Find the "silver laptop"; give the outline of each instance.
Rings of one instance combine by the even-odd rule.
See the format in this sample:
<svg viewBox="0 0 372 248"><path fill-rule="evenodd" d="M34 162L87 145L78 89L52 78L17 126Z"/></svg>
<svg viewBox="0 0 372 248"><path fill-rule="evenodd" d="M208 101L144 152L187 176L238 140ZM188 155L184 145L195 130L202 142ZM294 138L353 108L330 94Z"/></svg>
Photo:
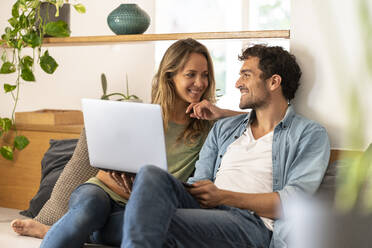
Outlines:
<svg viewBox="0 0 372 248"><path fill-rule="evenodd" d="M166 151L163 124L160 105L139 103L112 101L106 100L86 99L82 99L82 107L84 118L89 156L91 165L100 169L137 173L142 166L147 165L154 165L167 171Z"/></svg>

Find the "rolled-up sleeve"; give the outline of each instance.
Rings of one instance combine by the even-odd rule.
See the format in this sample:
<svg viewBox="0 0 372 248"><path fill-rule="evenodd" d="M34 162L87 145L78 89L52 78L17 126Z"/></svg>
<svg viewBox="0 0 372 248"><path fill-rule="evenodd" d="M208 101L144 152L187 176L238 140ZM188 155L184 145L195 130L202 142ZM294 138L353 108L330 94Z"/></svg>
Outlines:
<svg viewBox="0 0 372 248"><path fill-rule="evenodd" d="M295 154L292 160L287 174L285 186L281 190L277 191L280 195L282 210L282 214L287 215L288 204L300 195L307 194L314 194L318 188L324 175L328 165L330 153L330 145L328 136L326 131L322 126L313 124L304 129L298 143Z"/></svg>

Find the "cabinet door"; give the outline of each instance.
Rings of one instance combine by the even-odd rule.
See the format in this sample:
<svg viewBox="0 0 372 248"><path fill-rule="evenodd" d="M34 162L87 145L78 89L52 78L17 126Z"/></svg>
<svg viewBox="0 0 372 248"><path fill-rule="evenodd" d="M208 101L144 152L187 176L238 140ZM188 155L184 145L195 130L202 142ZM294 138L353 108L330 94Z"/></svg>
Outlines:
<svg viewBox="0 0 372 248"><path fill-rule="evenodd" d="M79 132L68 132L70 133L47 131L34 131L18 130L18 134L24 135L30 140L30 144L25 149L20 152L16 150L13 161L9 161L0 156L0 206L4 207L20 209L27 209L30 201L37 191L39 187L41 175L41 161L45 152L46 152L49 147L49 139L56 139L79 138ZM9 135L16 135L12 130Z"/></svg>

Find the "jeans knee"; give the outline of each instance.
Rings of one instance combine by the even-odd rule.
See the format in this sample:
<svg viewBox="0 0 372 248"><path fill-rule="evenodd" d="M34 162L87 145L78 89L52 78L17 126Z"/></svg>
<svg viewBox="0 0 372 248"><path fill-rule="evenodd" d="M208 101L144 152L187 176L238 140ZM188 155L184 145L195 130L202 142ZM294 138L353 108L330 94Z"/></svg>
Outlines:
<svg viewBox="0 0 372 248"><path fill-rule="evenodd" d="M91 209L95 209L99 211L100 207L99 206L107 205L108 202L109 204L110 199L106 192L103 189L96 185L92 184L83 184L76 188L75 190L71 195L69 204L69 208L80 208L86 210L84 211L88 211Z"/></svg>
<svg viewBox="0 0 372 248"><path fill-rule="evenodd" d="M143 166L139 171L136 177L137 180L137 178L146 179L150 179L166 177L168 173L162 169L159 168L159 167L152 165L145 165L147 166Z"/></svg>

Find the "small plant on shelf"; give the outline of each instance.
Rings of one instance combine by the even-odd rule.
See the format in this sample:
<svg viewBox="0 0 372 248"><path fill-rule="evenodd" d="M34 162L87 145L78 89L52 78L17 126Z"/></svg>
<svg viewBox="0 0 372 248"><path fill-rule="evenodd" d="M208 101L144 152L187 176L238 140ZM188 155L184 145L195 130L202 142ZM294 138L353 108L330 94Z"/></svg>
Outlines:
<svg viewBox="0 0 372 248"><path fill-rule="evenodd" d="M104 73L102 73L101 76L101 82L103 93L103 94L101 97L102 100L111 100L110 97L117 96L115 97L120 97L113 100L121 101L125 101L142 102L142 101L138 96L134 95L131 95L129 94L128 77L126 73L126 94L120 93L113 93L107 94L107 81L106 77Z"/></svg>
<svg viewBox="0 0 372 248"><path fill-rule="evenodd" d="M23 135L18 135L15 124L15 112L19 97L21 82L32 82L36 81L34 73L35 62L39 64L42 70L49 74L53 74L59 65L54 58L50 56L48 50L42 51L43 38L46 35L57 37L66 37L70 35L70 31L67 24L63 21L49 22L48 15L43 19L40 14L41 4L48 3L56 6L56 16L58 16L60 8L69 1L67 0L17 0L13 5L11 11L11 17L8 21L10 26L6 27L4 32L1 36L0 45L3 49L1 59L0 74L16 74L15 82L11 84L5 82L3 85L4 92L11 95L13 99L12 113L10 118L4 117L0 117L0 154L6 159L13 160L15 149L22 150L29 144L29 140ZM80 13L85 13L85 7L81 4L73 4L74 8ZM32 56L23 54L23 49L28 47L33 49ZM7 135L12 128L16 131L15 137ZM11 50L8 54L7 49Z"/></svg>

